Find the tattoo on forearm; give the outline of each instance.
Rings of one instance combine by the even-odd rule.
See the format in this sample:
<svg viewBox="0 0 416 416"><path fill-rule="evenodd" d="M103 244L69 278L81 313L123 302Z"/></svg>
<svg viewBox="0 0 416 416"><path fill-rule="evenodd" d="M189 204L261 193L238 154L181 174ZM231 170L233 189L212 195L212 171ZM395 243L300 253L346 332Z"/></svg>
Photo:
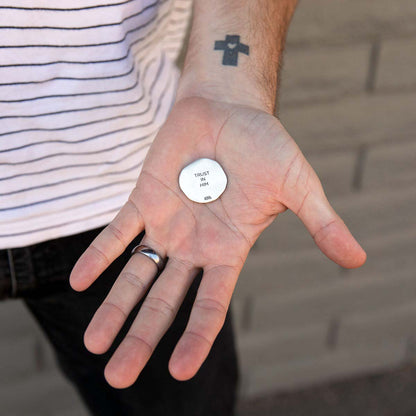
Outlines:
<svg viewBox="0 0 416 416"><path fill-rule="evenodd" d="M221 41L215 41L214 50L223 50L224 52L222 64L224 65L237 66L238 64L238 56L239 52L249 55L249 46L242 43L240 43L240 35L226 35L225 40Z"/></svg>

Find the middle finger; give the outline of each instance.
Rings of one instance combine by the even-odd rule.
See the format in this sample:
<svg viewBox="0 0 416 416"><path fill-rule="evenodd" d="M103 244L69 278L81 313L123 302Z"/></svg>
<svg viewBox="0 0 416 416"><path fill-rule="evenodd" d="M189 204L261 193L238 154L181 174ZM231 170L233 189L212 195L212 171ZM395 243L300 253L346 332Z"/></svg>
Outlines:
<svg viewBox="0 0 416 416"><path fill-rule="evenodd" d="M198 268L191 266L170 258L163 272L151 288L126 336L112 356L105 369L105 376L110 385L117 388L124 388L133 384L146 364L163 335L173 322L179 308L182 303L191 284L198 272Z"/></svg>

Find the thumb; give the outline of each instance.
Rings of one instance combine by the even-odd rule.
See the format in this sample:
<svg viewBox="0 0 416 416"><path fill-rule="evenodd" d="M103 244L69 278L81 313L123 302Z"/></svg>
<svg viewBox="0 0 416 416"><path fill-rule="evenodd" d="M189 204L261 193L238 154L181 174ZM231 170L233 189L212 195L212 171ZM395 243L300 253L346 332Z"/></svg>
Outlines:
<svg viewBox="0 0 416 416"><path fill-rule="evenodd" d="M286 175L285 185L282 193L285 197L284 204L297 215L306 227L317 245L326 256L341 266L347 268L354 268L359 267L365 263L366 259L366 253L355 239L343 221L337 214L330 204L325 194L320 181L315 172L299 150L295 163L292 164Z"/></svg>

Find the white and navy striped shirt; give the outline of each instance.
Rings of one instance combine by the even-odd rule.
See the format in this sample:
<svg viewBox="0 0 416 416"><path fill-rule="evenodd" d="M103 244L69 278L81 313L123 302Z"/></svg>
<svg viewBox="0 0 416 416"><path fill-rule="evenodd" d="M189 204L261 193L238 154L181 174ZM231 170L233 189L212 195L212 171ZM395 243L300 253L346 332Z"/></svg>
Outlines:
<svg viewBox="0 0 416 416"><path fill-rule="evenodd" d="M0 249L24 246L85 231L108 224L126 201L136 182L144 158L158 130L166 119L175 97L179 72L174 62L180 51L191 12L191 0L0 0Z"/></svg>

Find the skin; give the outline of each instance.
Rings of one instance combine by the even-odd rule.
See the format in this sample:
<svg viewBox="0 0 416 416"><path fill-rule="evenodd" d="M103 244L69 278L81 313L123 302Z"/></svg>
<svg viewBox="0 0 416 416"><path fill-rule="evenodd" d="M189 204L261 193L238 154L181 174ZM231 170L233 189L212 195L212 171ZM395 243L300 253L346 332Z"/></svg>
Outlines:
<svg viewBox="0 0 416 416"><path fill-rule="evenodd" d="M167 120L159 132L146 158L136 186L123 207L114 219L94 240L75 265L70 277L70 284L75 290L84 291L125 249L128 244L145 228L146 234L142 242L169 259L164 270L152 286L131 328L105 368L105 377L111 386L124 389L134 383L161 338L172 322L194 277L202 267L204 273L187 326L170 359L169 371L176 380L188 380L194 376L207 356L224 320L238 276L251 247L264 229L281 213L289 208L302 220L318 247L332 260L346 268L358 267L365 262L366 254L328 202L318 178L294 141L278 120L267 112L247 105L231 104L200 97L186 97L177 101ZM153 282L157 266L143 255L133 255L117 279L111 290L93 317L85 333L84 341L88 350L97 354L105 352L110 346L128 314ZM218 160L228 176L228 187L219 199L207 204L199 204L188 200L178 186L178 175L183 167L201 156Z"/></svg>
<svg viewBox="0 0 416 416"><path fill-rule="evenodd" d="M70 278L71 287L79 292L89 287L143 229L146 233L142 242L169 259L164 270L155 282L156 265L140 253L131 257L93 317L85 333L84 342L87 349L97 355L107 351L131 310L151 287L128 333L106 365L104 374L109 384L116 388L126 388L134 383L163 335L172 323L190 285L199 270L203 269L203 275L187 326L172 354L169 364L169 372L176 380L188 380L195 375L207 356L216 337L222 327L239 274L251 247L262 232L281 213L288 208L298 215L320 249L332 260L346 268L358 267L365 262L366 254L329 204L317 176L290 135L274 115L278 74L286 32L296 4L296 0L195 0L190 40L174 106L148 152L136 185L125 204L114 219L93 241L74 266ZM178 176L183 167L203 156L220 162L228 178L227 188L218 200L205 204L189 201L179 188ZM237 66L223 64L223 51L214 49L215 42L226 39L226 34L240 36L240 42L249 47L249 54L239 53Z"/></svg>

